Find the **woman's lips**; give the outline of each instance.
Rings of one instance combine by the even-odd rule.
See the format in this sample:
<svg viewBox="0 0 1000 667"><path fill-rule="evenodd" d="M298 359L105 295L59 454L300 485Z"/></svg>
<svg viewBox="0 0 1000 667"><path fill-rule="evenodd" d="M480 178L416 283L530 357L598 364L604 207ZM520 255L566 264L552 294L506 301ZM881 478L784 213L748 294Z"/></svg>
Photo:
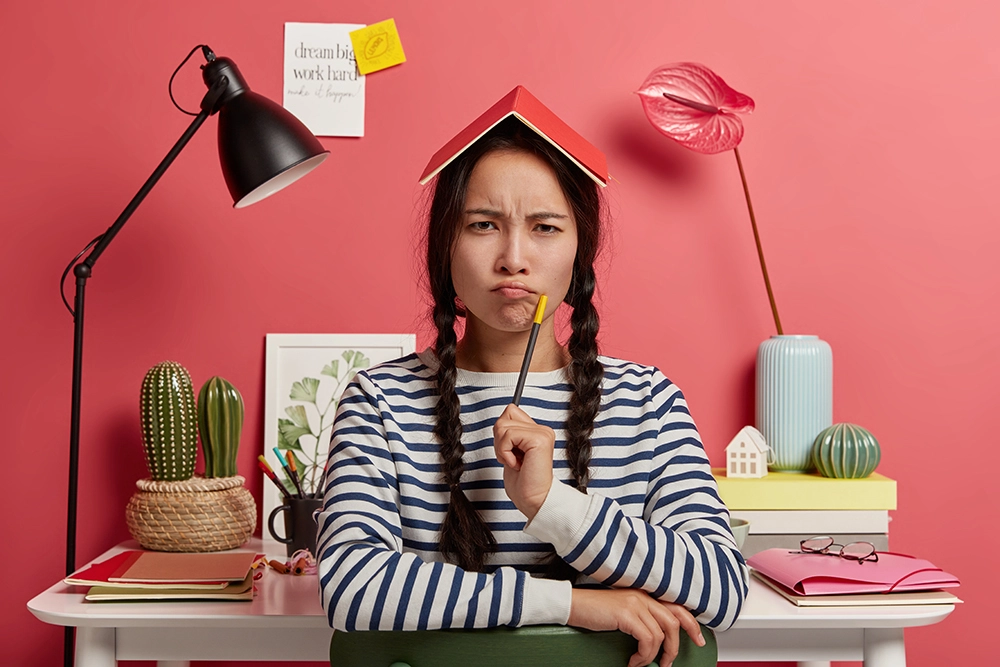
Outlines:
<svg viewBox="0 0 1000 667"><path fill-rule="evenodd" d="M526 289L518 287L498 287L494 291L508 298L521 298L529 296L533 294L532 292Z"/></svg>

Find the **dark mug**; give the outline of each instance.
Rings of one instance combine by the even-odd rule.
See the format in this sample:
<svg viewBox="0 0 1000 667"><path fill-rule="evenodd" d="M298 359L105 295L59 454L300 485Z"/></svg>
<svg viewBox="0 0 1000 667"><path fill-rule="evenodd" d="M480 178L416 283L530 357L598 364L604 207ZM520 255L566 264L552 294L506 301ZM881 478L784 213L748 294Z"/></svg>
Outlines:
<svg viewBox="0 0 1000 667"><path fill-rule="evenodd" d="M268 531L274 539L286 545L287 556L289 556L302 549L306 549L316 557L317 523L316 513L322 508L323 498L285 499L284 504L276 507L271 511L268 520ZM278 513L284 513L284 536L278 535L275 530L274 523Z"/></svg>

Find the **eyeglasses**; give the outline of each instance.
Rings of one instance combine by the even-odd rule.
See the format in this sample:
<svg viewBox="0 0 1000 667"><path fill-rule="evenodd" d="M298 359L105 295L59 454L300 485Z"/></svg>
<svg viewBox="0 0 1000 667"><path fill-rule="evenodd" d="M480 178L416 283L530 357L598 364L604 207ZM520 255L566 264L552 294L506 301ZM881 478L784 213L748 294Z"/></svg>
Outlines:
<svg viewBox="0 0 1000 667"><path fill-rule="evenodd" d="M860 564L865 561L878 562L878 556L875 546L869 542L859 541L849 543L844 545L836 544L831 536L818 536L800 541L800 551L791 553L798 553L834 556L850 560L856 561ZM833 552L829 551L834 547L838 547L839 551Z"/></svg>

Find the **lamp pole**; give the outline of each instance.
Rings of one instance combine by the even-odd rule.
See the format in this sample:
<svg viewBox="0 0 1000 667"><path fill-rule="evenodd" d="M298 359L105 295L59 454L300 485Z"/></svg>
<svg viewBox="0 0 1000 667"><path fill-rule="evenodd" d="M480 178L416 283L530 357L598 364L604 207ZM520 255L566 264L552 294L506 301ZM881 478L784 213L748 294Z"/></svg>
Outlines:
<svg viewBox="0 0 1000 667"><path fill-rule="evenodd" d="M75 551L76 543L77 476L78 466L80 413L85 292L87 281L97 260L184 147L210 114L203 110L198 115L111 227L101 236L100 240L87 258L74 267L73 272L76 279L76 289L74 301L74 338L70 446L68 520L67 533L66 574L70 576L76 567ZM215 94L216 99L225 85L225 79ZM205 99L213 95L211 90Z"/></svg>
<svg viewBox="0 0 1000 667"><path fill-rule="evenodd" d="M212 108L226 88L227 80L223 77L208 92L202 102L202 109L109 229L105 232L87 258L73 268L76 286L74 301L74 331L69 466L66 555L66 576L72 574L76 568L76 543L79 443L85 294L86 285L95 263L123 226L208 117L213 113ZM69 667L73 666L73 646L74 628L66 625L64 641L64 664Z"/></svg>

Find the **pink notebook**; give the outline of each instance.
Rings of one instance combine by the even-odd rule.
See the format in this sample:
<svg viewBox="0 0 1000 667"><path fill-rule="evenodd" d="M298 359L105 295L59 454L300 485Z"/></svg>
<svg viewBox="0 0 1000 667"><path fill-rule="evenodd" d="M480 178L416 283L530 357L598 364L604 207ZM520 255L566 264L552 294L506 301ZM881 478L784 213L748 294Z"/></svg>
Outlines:
<svg viewBox="0 0 1000 667"><path fill-rule="evenodd" d="M960 586L957 577L942 570L929 561L891 552L878 552L879 562L859 562L831 556L791 552L787 549L775 548L759 552L746 561L755 570L799 595L816 595L882 593L939 589Z"/></svg>

